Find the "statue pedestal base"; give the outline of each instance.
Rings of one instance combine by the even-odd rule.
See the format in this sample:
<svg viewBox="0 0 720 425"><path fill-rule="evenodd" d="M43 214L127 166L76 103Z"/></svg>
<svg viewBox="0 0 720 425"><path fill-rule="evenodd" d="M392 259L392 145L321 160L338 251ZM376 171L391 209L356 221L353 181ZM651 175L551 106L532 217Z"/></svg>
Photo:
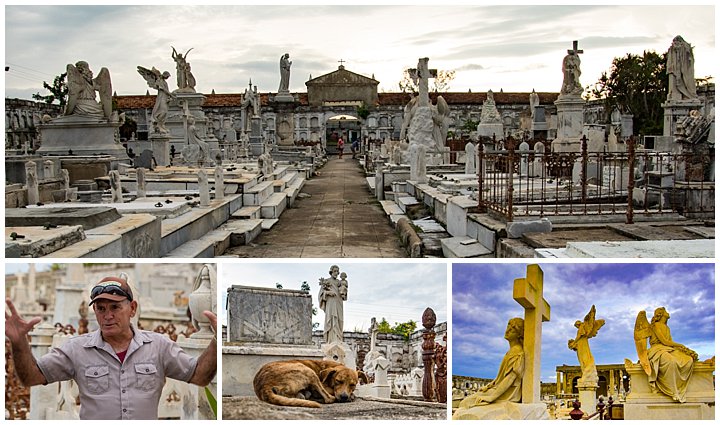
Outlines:
<svg viewBox="0 0 720 425"><path fill-rule="evenodd" d="M336 361L345 365L345 366L354 370L357 368L355 354L347 343L343 342L334 342L330 343L325 343L321 345L321 350L325 355L324 360Z"/></svg>
<svg viewBox="0 0 720 425"><path fill-rule="evenodd" d="M170 139L169 135L152 134L149 138L150 140L150 148L153 152L153 155L156 161L158 166L170 166Z"/></svg>
<svg viewBox="0 0 720 425"><path fill-rule="evenodd" d="M549 414L544 403L531 403L527 404L508 402L499 402L486 405L472 407L468 409L460 408L453 413L452 420L550 420Z"/></svg>
<svg viewBox="0 0 720 425"><path fill-rule="evenodd" d="M671 147L665 146L655 146L656 150L663 148L666 149L670 148L672 152L680 153L680 146L675 147L674 139L678 121L688 116L692 110L698 110L703 106L703 102L699 99L692 99L694 100L668 101L661 106L664 108L663 135L664 137L671 141Z"/></svg>
<svg viewBox="0 0 720 425"><path fill-rule="evenodd" d="M587 384L582 385L578 382L579 400L581 404L580 409L584 412L587 417L596 411L596 406L597 402L596 391L598 387L597 385Z"/></svg>
<svg viewBox="0 0 720 425"><path fill-rule="evenodd" d="M119 131L120 123L89 117L71 115L57 118L49 123L38 126L41 138L41 145L37 152L41 155L68 155L71 150L73 155L85 156L96 155L110 155L120 160L129 161L125 148L119 142Z"/></svg>
<svg viewBox="0 0 720 425"><path fill-rule="evenodd" d="M560 95L555 103L557 110L557 138L552 142L551 147L554 152L580 152L581 148L581 139L583 135L583 109L586 101L578 95Z"/></svg>
<svg viewBox="0 0 720 425"><path fill-rule="evenodd" d="M714 419L715 392L713 382L714 364L698 362L694 364L693 371L688 382L685 403L679 403L663 393L654 392L649 383L648 378L641 365L632 363L626 359L625 368L633 383L632 390L628 395L624 405L624 416L625 420L636 419Z"/></svg>

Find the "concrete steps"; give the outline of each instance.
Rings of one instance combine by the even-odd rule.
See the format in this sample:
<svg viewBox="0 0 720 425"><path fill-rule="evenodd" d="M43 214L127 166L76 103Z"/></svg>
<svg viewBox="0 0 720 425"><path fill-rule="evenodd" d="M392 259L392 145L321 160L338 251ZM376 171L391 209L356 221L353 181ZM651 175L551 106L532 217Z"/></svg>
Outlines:
<svg viewBox="0 0 720 425"><path fill-rule="evenodd" d="M230 215L234 219L258 219L262 218L261 215L261 207L258 205L251 205L247 206L244 206Z"/></svg>
<svg viewBox="0 0 720 425"><path fill-rule="evenodd" d="M274 193L274 180L270 180L259 183L248 190L247 192L243 193L242 200L242 205L261 205L268 197Z"/></svg>
<svg viewBox="0 0 720 425"><path fill-rule="evenodd" d="M218 228L197 239L189 241L183 244L167 254L165 257L174 258L211 258L223 254L230 246L231 232Z"/></svg>
<svg viewBox="0 0 720 425"><path fill-rule="evenodd" d="M279 218L282 213L286 208L288 203L287 200L287 196L284 192L282 193L274 193L265 200L261 205L261 218Z"/></svg>
<svg viewBox="0 0 720 425"><path fill-rule="evenodd" d="M475 239L468 237L452 237L441 240L443 255L446 258L464 258L487 257L494 257L493 252L487 249Z"/></svg>
<svg viewBox="0 0 720 425"><path fill-rule="evenodd" d="M287 202L289 207L293 205L298 195L304 186L305 182L306 181L304 177L296 177L290 185L283 191L287 196Z"/></svg>

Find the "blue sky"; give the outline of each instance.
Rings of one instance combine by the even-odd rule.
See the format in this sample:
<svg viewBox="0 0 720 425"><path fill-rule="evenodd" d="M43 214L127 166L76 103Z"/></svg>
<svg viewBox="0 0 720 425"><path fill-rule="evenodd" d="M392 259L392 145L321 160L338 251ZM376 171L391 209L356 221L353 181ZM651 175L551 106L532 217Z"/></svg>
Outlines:
<svg viewBox="0 0 720 425"><path fill-rule="evenodd" d="M290 91L305 91L305 80L336 70L342 58L348 70L378 79L380 91L396 91L404 68L415 67L419 57L430 57L430 68L458 71L449 89L453 91L559 91L562 82L561 61L575 39L583 50L580 82L585 86L595 83L615 57L651 50L664 53L678 33L695 47L696 78L711 75L715 70L715 9L713 1L698 5L667 6L647 3L632 6L610 5L520 5L508 0L501 5L443 4L422 0L389 5L246 5L194 6L190 5L68 6L9 5L5 7L5 60L10 69L5 78L5 96L25 98L42 89L42 83L65 71L67 64L85 60L96 74L105 66L110 70L114 91L121 95L143 95L149 88L136 70L137 65L171 71L170 88L175 88L175 65L171 57L172 45L182 52L194 47L188 56L200 93L236 93L244 91L250 79L262 91L278 91L280 56L287 52L293 62L290 80Z"/></svg>
<svg viewBox="0 0 720 425"><path fill-rule="evenodd" d="M555 367L563 364L578 365L576 353L567 348L567 341L576 335L575 320L582 320L594 303L597 307L596 319L606 319L606 324L590 342L591 350L598 364L623 363L625 358L638 361L633 338L633 328L638 312L644 309L651 318L655 308L665 306L671 315L669 323L673 339L697 351L702 360L715 355L715 285L713 264L644 264L632 263L610 264L556 264L540 264L544 274L544 296L551 306L551 320L543 324L541 368L543 383L556 381ZM512 297L513 279L525 277L527 263L506 264L452 264L452 360L453 374L489 378L494 378L502 358L509 347L503 337L507 321L513 317L523 317L523 309Z"/></svg>

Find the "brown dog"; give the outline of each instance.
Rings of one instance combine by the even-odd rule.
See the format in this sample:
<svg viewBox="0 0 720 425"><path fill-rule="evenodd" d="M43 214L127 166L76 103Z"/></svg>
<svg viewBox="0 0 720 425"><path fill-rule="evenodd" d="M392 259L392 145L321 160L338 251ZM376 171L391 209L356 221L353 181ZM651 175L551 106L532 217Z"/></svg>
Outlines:
<svg viewBox="0 0 720 425"><path fill-rule="evenodd" d="M327 404L335 402L348 402L354 399L353 392L360 379L367 383L367 378L364 373L350 369L339 362L319 360L289 360L268 363L262 366L255 376L253 383L255 393L259 399L272 404L286 406L312 407L317 408L322 406L319 402Z"/></svg>

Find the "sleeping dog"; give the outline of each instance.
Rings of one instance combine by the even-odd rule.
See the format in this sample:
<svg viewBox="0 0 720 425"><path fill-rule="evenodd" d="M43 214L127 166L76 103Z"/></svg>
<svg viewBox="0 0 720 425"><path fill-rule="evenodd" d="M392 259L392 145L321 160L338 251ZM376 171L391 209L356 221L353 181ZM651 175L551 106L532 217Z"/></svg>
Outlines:
<svg viewBox="0 0 720 425"><path fill-rule="evenodd" d="M321 403L327 404L335 402L348 402L354 400L353 392L360 379L368 383L366 375L362 372L351 369L338 362L321 360L289 360L268 363L262 366L255 376L253 382L254 391L259 399L272 404L286 406L312 407L316 408L321 407Z"/></svg>

